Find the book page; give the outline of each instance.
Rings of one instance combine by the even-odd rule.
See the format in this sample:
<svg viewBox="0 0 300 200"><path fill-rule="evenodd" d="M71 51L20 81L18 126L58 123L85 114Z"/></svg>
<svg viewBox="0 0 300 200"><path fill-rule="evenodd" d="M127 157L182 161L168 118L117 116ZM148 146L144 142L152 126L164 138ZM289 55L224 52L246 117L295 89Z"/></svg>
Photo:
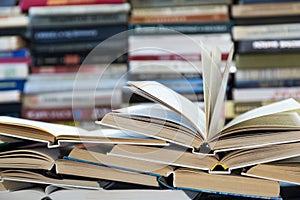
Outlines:
<svg viewBox="0 0 300 200"><path fill-rule="evenodd" d="M206 120L205 119L205 113L201 110L199 106L197 106L189 100L183 96L177 93L163 85L157 82L153 81L140 81L138 82L130 81L127 83L137 89L131 88L132 92L136 93L140 95L139 91L145 94L144 96L148 99L161 104L178 113L183 116L194 125L198 132L204 138L206 138L205 129Z"/></svg>
<svg viewBox="0 0 300 200"><path fill-rule="evenodd" d="M220 87L216 94L214 94L214 96L216 95L215 104L214 102L214 107L210 123L210 128L208 134L208 138L210 139L216 136L222 128L223 124L219 124L221 123L224 123L225 119L224 115L222 118L222 113L223 105L225 98L226 91L228 79L230 71L230 65L233 55L233 46L230 50L225 67L221 83L220 82ZM218 74L218 72L213 72L214 74ZM211 89L215 90L218 88L213 88ZM215 78L218 79L218 77Z"/></svg>
<svg viewBox="0 0 300 200"><path fill-rule="evenodd" d="M210 79L211 75L211 58L208 51L203 47L202 46L201 53L202 71L203 84L204 102L205 106L206 128L206 137L207 139L209 127L211 115L211 100L210 102L211 96L211 81Z"/></svg>
<svg viewBox="0 0 300 200"><path fill-rule="evenodd" d="M147 104L141 104L115 110L114 111L119 113L121 114L125 114L131 116L137 116L151 118L159 119L163 121L170 121L177 124L181 125L191 130L196 133L197 131L193 125L179 114L171 110L166 107L159 104L151 103Z"/></svg>
<svg viewBox="0 0 300 200"><path fill-rule="evenodd" d="M68 135L72 136L73 135L78 135L80 131L80 133L85 133L89 132L85 130L78 127L63 125L50 123L37 121L33 120L23 119L14 117L0 116L0 124L6 124L18 126L23 127L27 127L43 131L52 135L56 137L60 135Z"/></svg>
<svg viewBox="0 0 300 200"><path fill-rule="evenodd" d="M247 120L264 116L283 112L292 111L300 109L300 105L296 100L292 99L287 99L281 101L263 106L252 110L240 115L227 124L223 129L224 130L232 126Z"/></svg>

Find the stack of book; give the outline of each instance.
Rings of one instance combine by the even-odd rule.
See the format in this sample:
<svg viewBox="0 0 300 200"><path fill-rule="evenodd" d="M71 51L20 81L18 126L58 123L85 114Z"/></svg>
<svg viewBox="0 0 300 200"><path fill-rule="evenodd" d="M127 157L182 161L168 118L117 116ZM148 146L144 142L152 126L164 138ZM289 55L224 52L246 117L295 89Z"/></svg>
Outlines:
<svg viewBox="0 0 300 200"><path fill-rule="evenodd" d="M20 7L24 10L28 9L28 13L30 22L30 32L32 64L31 69L32 73L29 77L24 90L25 93L22 117L29 119L48 121L73 121L73 118L80 120L88 120L96 118L100 118L111 109L112 100L115 107L119 107L121 98L119 89L114 87L117 81L121 83L120 78L127 70L127 55L123 53L127 51L128 45L128 39L126 33L114 40L104 41L113 36L128 29L127 24L130 5L122 0L115 0L73 1L59 2L45 1L39 2L28 0L21 0ZM112 93L115 93L115 98L111 100Z"/></svg>
<svg viewBox="0 0 300 200"><path fill-rule="evenodd" d="M231 38L230 34L231 28L231 22L229 18L228 4L232 2L229 0L205 1L181 1L131 0L132 9L129 24L130 29L129 36L129 80L154 80L164 84L185 96L192 101L203 101L203 83L201 75L201 60L199 46L203 45L207 46L211 49L214 44L218 44L221 49L223 59L226 59L231 43ZM124 91L123 103L145 101L145 99Z"/></svg>
<svg viewBox="0 0 300 200"><path fill-rule="evenodd" d="M300 1L295 1L291 2L287 1L255 0L243 0L237 5L232 5L232 15L235 25L232 32L236 45L236 63L237 71L235 75L235 88L233 92L233 99L239 104L237 110L239 114L250 109L272 101L275 101L291 97L299 100L300 82L300 76L299 78L300 66L298 60L300 53L299 43L300 23L299 17L300 13L299 7Z"/></svg>
<svg viewBox="0 0 300 200"><path fill-rule="evenodd" d="M69 190L58 190L57 195L66 193L87 194L86 190L79 191L75 188L91 189L90 194L105 195L106 191L101 189L112 189L121 188L133 189L136 194L146 193L145 188L151 195L150 200L163 194L162 199L167 199L174 195L181 199L188 198L182 191L206 194L211 198L228 199L247 199L251 198L274 199L280 199L280 182L300 184L299 172L300 168L300 117L294 110L300 110L300 104L292 98L255 109L236 118L224 126L223 106L230 69L229 63L234 53L230 51L225 69L221 73L221 51L210 52L206 50L201 54L203 62L209 65L203 65L204 95L205 111L182 95L155 81L129 81L127 89L154 102L152 105L141 104L120 109L109 113L100 121L95 122L102 128L95 131L88 131L74 127L11 117L0 117L1 148L0 159L0 175L4 182L29 182L35 186L42 184L46 187L65 187ZM0 194L10 196L25 193L28 189L15 190L11 192ZM56 195L51 189L47 188L49 198ZM123 190L123 194L130 196L130 190ZM118 189L107 193L118 193ZM131 199L138 199L132 195ZM104 127L116 127L111 129Z"/></svg>
<svg viewBox="0 0 300 200"><path fill-rule="evenodd" d="M1 7L0 18L0 87L0 114L3 115L20 116L21 112L21 96L23 92L24 83L28 75L30 58L29 55L29 51L27 47L27 42L25 37L27 28L28 20L27 16L23 15L19 7L7 1L8 2L3 2L5 6Z"/></svg>

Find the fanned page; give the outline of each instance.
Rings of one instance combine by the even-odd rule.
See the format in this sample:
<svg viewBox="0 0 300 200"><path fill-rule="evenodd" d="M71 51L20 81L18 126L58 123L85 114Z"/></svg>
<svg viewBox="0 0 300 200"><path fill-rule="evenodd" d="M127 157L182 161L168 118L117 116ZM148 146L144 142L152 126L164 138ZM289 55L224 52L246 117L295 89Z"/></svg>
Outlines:
<svg viewBox="0 0 300 200"><path fill-rule="evenodd" d="M274 114L285 112L292 111L300 109L300 105L296 100L292 99L287 99L275 103L260 107L247 112L237 117L227 124L223 129L223 131L233 126L248 120Z"/></svg>
<svg viewBox="0 0 300 200"><path fill-rule="evenodd" d="M200 107L196 105L186 98L163 85L157 82L153 81L141 81L137 82L131 81L127 83L133 87L128 87L133 92L139 95L144 94L143 96L153 101L161 104L178 113L187 119L197 130L200 135L206 140L205 127L205 114Z"/></svg>
<svg viewBox="0 0 300 200"><path fill-rule="evenodd" d="M222 79L222 81L218 82L217 81L219 87L211 87L212 91L212 93L214 96L214 101L216 102L210 102L214 105L211 118L210 121L210 127L208 131L208 139L210 139L216 136L220 131L224 125L225 119L224 114L222 118L222 110L226 92L227 84L229 76L230 70L230 65L233 55L233 46L230 50L225 67ZM217 74L217 77L212 75L210 75L216 79L219 79L220 68L213 67L215 68L212 69L216 69L211 73L213 74ZM217 56L218 59L221 56Z"/></svg>

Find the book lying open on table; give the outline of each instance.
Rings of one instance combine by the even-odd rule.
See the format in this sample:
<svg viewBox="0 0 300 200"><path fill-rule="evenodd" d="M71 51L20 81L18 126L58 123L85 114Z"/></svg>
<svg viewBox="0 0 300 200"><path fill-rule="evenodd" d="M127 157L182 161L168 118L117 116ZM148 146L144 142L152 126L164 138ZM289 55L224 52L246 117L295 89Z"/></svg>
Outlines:
<svg viewBox="0 0 300 200"><path fill-rule="evenodd" d="M223 106L227 82L228 81L230 61L231 60L233 51L231 50L225 67L223 73L221 73L221 53L216 47L211 54L203 48L202 54L202 71L204 90L204 97L205 111L201 110L200 107L190 101L186 98L163 85L154 81L143 81L129 82L127 88L134 93L157 103L157 106L134 106L115 110L105 115L103 119L97 123L104 126L113 127L142 134L151 137L163 140L190 148L195 152L206 153L213 153L222 152L239 149L260 147L275 144L280 144L300 141L300 116L294 111L300 109L300 104L292 98L258 108L247 112L237 117L224 126L224 119Z"/></svg>
<svg viewBox="0 0 300 200"><path fill-rule="evenodd" d="M120 143L133 144L156 145L167 145L167 142L143 136L144 135L132 134L127 133L114 129L104 129L92 131L88 131L84 129L77 127L65 125L43 122L25 119L4 116L0 116L0 135L41 142L47 143L49 148L59 147L62 143Z"/></svg>

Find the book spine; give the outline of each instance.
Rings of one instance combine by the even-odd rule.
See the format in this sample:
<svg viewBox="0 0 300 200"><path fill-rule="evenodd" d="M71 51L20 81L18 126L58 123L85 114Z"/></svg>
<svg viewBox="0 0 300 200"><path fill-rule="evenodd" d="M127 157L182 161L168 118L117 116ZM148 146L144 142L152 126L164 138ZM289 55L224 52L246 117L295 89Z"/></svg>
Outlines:
<svg viewBox="0 0 300 200"><path fill-rule="evenodd" d="M98 65L83 65L81 66L77 65L65 66L67 65L57 66L31 66L31 74L55 74L78 73L76 72L85 73L105 73L108 71L110 72L111 69L112 73L125 73L127 70L127 64L111 64L109 68L106 68L106 65L96 64Z"/></svg>
<svg viewBox="0 0 300 200"><path fill-rule="evenodd" d="M267 104L261 101L255 102L241 102L231 101L227 101L226 104L226 118L231 119L232 119L242 114L251 110L262 106Z"/></svg>
<svg viewBox="0 0 300 200"><path fill-rule="evenodd" d="M162 61L166 60L177 61L175 60L182 61L201 61L201 55L199 54L180 54L182 55L175 54L157 55L152 55L148 54L150 55L130 55L129 58L130 61ZM222 57L221 59L225 61L226 59L227 61L228 53L222 53Z"/></svg>
<svg viewBox="0 0 300 200"><path fill-rule="evenodd" d="M24 108L23 107L21 116L26 119L42 121L57 121L78 120L89 120L100 119L106 114L110 112L111 112L112 108L110 107L97 107L95 108L73 108L75 109L70 108L44 109L28 109Z"/></svg>
<svg viewBox="0 0 300 200"><path fill-rule="evenodd" d="M133 34L170 34L174 31L180 32L186 34L207 33L226 33L230 32L231 28L231 24L230 22L227 22L223 23L200 23L178 24L130 24L128 29L132 29ZM173 30L171 31L167 30L169 29Z"/></svg>
<svg viewBox="0 0 300 200"><path fill-rule="evenodd" d="M270 87L285 87L300 86L300 79L295 79L281 80L276 79L272 80L261 80L253 81L255 80L249 81L235 81L235 88L253 88Z"/></svg>
<svg viewBox="0 0 300 200"><path fill-rule="evenodd" d="M254 81L273 80L278 80L289 79L287 80L294 79L299 79L300 69L299 67L287 68L282 68L278 67L280 68L274 68L254 69L242 69L238 70L235 74L235 81Z"/></svg>
<svg viewBox="0 0 300 200"><path fill-rule="evenodd" d="M5 91L0 91L0 97L1 95L0 102L0 106L1 104L10 103L14 103L19 102L20 104L21 100L21 91L19 90L9 90Z"/></svg>
<svg viewBox="0 0 300 200"><path fill-rule="evenodd" d="M300 99L300 87L280 87L278 88L234 88L233 91L233 99L236 101L244 101L242 102L249 101L272 101L285 99L290 98Z"/></svg>
<svg viewBox="0 0 300 200"><path fill-rule="evenodd" d="M0 80L0 91L11 90L18 90L23 91L25 80L23 79L6 79L8 80L3 79L5 80Z"/></svg>
<svg viewBox="0 0 300 200"><path fill-rule="evenodd" d="M127 39L116 39L116 40L108 42L102 43L100 48L96 48L99 44L101 42L97 41L94 41L70 43L48 44L32 44L31 49L32 55L49 55L49 53L54 54L76 53L81 54L87 54L94 49L94 48L96 49L93 51L119 51L123 50L127 51L128 47L128 43Z"/></svg>
<svg viewBox="0 0 300 200"><path fill-rule="evenodd" d="M0 114L3 115L11 114L16 113L21 113L22 108L22 104L20 103L4 103L0 104Z"/></svg>
<svg viewBox="0 0 300 200"><path fill-rule="evenodd" d="M129 64L129 70L131 74L139 74L146 73L151 74L162 73L166 74L179 73L201 73L202 71L200 66L202 66L201 61L195 61L191 63L184 61L173 61L167 60L165 61L154 61L156 62L150 61L131 61ZM164 66L166 67L161 67Z"/></svg>
<svg viewBox="0 0 300 200"><path fill-rule="evenodd" d="M240 0L240 3L245 4L260 3L271 3L278 2L276 3L285 2L298 2L298 0Z"/></svg>
<svg viewBox="0 0 300 200"><path fill-rule="evenodd" d="M65 42L74 42L93 41L97 40L100 42L105 39L119 33L127 30L127 25L121 24L119 25L106 26L94 27L85 27L80 29L76 28L52 28L54 29L46 28L33 28L32 30L31 37L33 42L40 43Z"/></svg>
<svg viewBox="0 0 300 200"><path fill-rule="evenodd" d="M79 15L98 14L102 14L113 13L117 14L118 13L128 13L130 9L130 5L127 3L123 3L121 4L105 4L99 5L95 4L81 5L65 5L59 6L39 7L32 7L29 11L29 16L52 16L63 15L67 17L68 16Z"/></svg>
<svg viewBox="0 0 300 200"><path fill-rule="evenodd" d="M189 6L211 4L230 4L231 2L231 0L200 0L202 1L196 0L166 0L162 1L158 0L142 0L144 1L136 0L131 0L132 7L137 8L159 7L166 6Z"/></svg>
<svg viewBox="0 0 300 200"><path fill-rule="evenodd" d="M28 57L29 55L29 53L27 49L18 49L20 50L6 51L1 51L0 54L0 59L15 58L19 58Z"/></svg>
<svg viewBox="0 0 300 200"><path fill-rule="evenodd" d="M129 72L128 76L128 80L137 81L150 80L159 79L163 79L167 80L172 79L176 79L185 78L183 79L190 78L200 78L202 77L201 74L189 73L183 73L165 74L158 73L148 74L132 74Z"/></svg>
<svg viewBox="0 0 300 200"><path fill-rule="evenodd" d="M109 79L101 80L101 87L95 88L98 85L96 84L98 79L81 79L77 80L66 80L54 81L50 80L38 81L27 81L24 88L24 93L27 94L34 94L46 92L55 92L72 91L76 88L76 91L81 90L89 90L92 88L104 90L110 90L116 86L116 80L114 79Z"/></svg>
<svg viewBox="0 0 300 200"><path fill-rule="evenodd" d="M229 21L229 15L227 14L210 14L206 15L187 15L167 16L140 16L138 17L134 16L130 18L130 23L168 23L187 22L224 22Z"/></svg>
<svg viewBox="0 0 300 200"><path fill-rule="evenodd" d="M58 27L62 26L64 27L89 26L96 25L117 24L126 24L128 20L128 15L124 13L120 13L118 14L114 14L92 15L87 15L79 16L81 15L67 16L69 17L63 16L32 16L30 19L30 23L31 27Z"/></svg>
<svg viewBox="0 0 300 200"><path fill-rule="evenodd" d="M286 39L278 40L274 39L276 40L246 40L238 41L237 44L237 52L240 53L278 53L299 52L300 50L300 39Z"/></svg>
<svg viewBox="0 0 300 200"><path fill-rule="evenodd" d="M22 11L28 11L30 7L43 6L48 6L67 5L76 5L93 4L113 4L124 3L124 0L81 0L83 1L75 0L40 0L38 1L34 0L20 0L19 5Z"/></svg>
<svg viewBox="0 0 300 200"><path fill-rule="evenodd" d="M9 64L5 63L6 64L0 64L0 79L26 79L29 73L29 68L27 64L23 63L16 64L14 63Z"/></svg>
<svg viewBox="0 0 300 200"><path fill-rule="evenodd" d="M23 63L30 64L31 61L29 57L21 57L17 58L4 58L0 59L0 64L5 64L10 63L8 64L19 63Z"/></svg>
<svg viewBox="0 0 300 200"><path fill-rule="evenodd" d="M241 5L234 5L232 8L232 16L235 18L245 18L249 17L249 18L253 17L254 18L261 17L282 16L286 16L299 15L300 13L300 3L285 3L283 2L279 4L277 3L266 3L245 5L239 4Z"/></svg>
<svg viewBox="0 0 300 200"><path fill-rule="evenodd" d="M291 24L282 24L262 25L241 26L233 26L232 32L233 38L233 39L237 41L242 40L251 40L278 39L290 39L297 38L299 37L298 32L299 34L300 28L299 23L293 23Z"/></svg>
<svg viewBox="0 0 300 200"><path fill-rule="evenodd" d="M204 15L211 14L224 14L228 13L228 7L225 5L203 5L201 6L191 6L193 7L179 6L168 7L158 8L133 8L131 11L131 15L132 17L145 16L151 16L155 15L162 16L168 16L189 15L196 15L200 14L200 13Z"/></svg>
<svg viewBox="0 0 300 200"><path fill-rule="evenodd" d="M51 65L49 66L56 65L78 65L83 64L84 60L86 64L92 64L107 63L113 61L113 63L126 63L127 59L127 55L115 55L109 54L105 55L93 56L86 57L88 56L85 54L64 54L66 55L54 56L33 56L32 59L32 64L35 66L44 66ZM86 60L84 59L89 58Z"/></svg>
<svg viewBox="0 0 300 200"><path fill-rule="evenodd" d="M291 68L295 66L298 66L299 53L295 53L283 54L278 53L276 54L237 54L236 57L236 67L239 68L261 68L282 67Z"/></svg>
<svg viewBox="0 0 300 200"><path fill-rule="evenodd" d="M82 91L78 92L64 92L55 92L42 94L24 95L23 100L23 107L26 108L63 108L72 105L76 107L82 107L82 108L91 106L95 101L95 106L110 106L113 101L115 106L120 106L121 102L120 103L121 95L120 90L111 91L111 90L108 91L104 90L99 92L86 92Z"/></svg>

